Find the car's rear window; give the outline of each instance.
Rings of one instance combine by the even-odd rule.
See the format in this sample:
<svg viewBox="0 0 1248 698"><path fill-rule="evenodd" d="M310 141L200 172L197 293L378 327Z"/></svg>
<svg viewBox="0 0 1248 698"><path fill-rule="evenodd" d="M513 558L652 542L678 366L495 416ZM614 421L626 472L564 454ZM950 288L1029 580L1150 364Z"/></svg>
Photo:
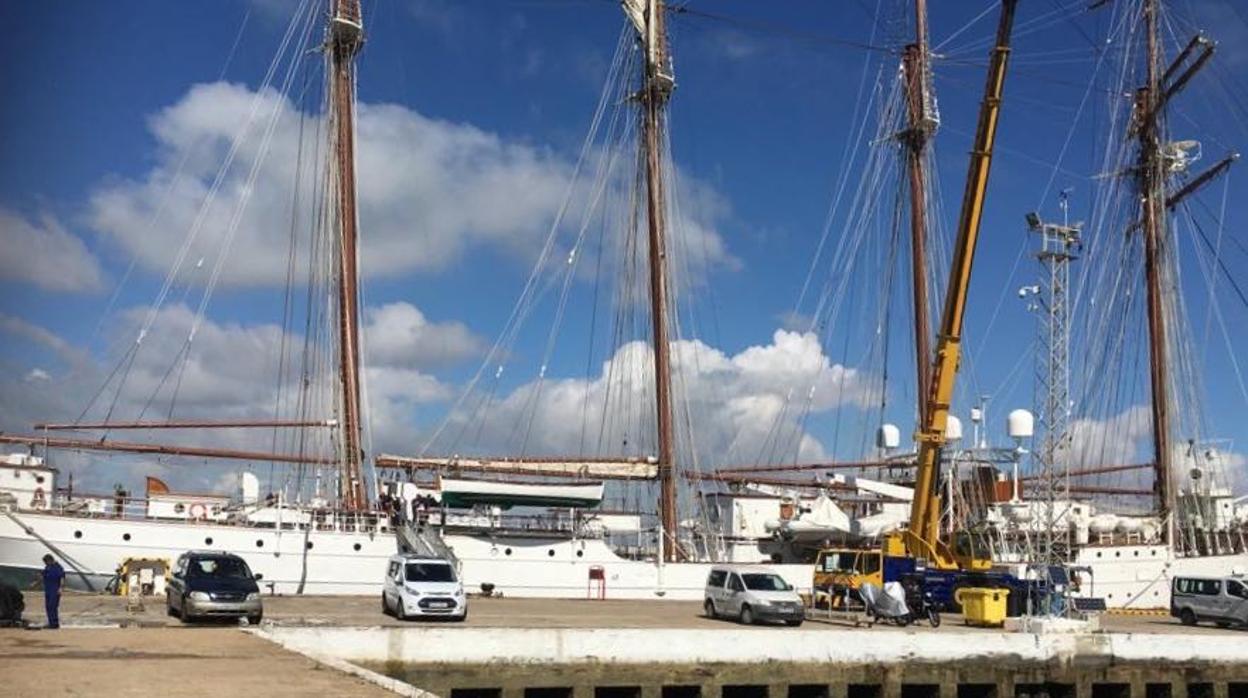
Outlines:
<svg viewBox="0 0 1248 698"><path fill-rule="evenodd" d="M413 582L456 582L453 568L447 563L426 563L410 562L405 566L406 581Z"/></svg>

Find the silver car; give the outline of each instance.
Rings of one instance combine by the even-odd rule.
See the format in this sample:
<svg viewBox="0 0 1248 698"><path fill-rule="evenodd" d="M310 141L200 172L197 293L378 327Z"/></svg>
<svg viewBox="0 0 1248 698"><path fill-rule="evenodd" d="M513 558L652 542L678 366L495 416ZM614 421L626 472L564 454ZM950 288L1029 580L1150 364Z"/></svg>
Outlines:
<svg viewBox="0 0 1248 698"><path fill-rule="evenodd" d="M1241 577L1176 577L1173 581L1170 614L1186 625L1192 625L1202 621L1212 621L1220 627L1248 626L1248 579Z"/></svg>

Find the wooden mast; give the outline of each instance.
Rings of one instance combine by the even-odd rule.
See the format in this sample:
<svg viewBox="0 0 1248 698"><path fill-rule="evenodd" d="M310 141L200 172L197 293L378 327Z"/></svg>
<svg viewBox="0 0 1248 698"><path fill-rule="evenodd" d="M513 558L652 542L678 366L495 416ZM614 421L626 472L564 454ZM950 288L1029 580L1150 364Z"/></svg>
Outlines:
<svg viewBox="0 0 1248 698"><path fill-rule="evenodd" d="M916 41L905 49L903 60L908 106L908 128L906 133L911 239L911 249L917 408L920 424L925 419L932 357L927 282L925 265L926 257L927 228L925 155L926 145L934 129L934 122L928 111L928 55L926 0L915 0Z"/></svg>
<svg viewBox="0 0 1248 698"><path fill-rule="evenodd" d="M1137 91L1136 100L1139 147L1137 178L1141 198L1150 358L1151 407L1154 454L1154 480L1153 489L1157 511L1169 540L1171 528L1170 517L1174 510L1174 494L1171 486L1169 397L1166 317L1163 303L1161 271L1164 236L1164 182L1160 152L1160 132L1157 109L1161 93L1159 32L1157 0L1145 0L1143 8L1147 48L1146 85Z"/></svg>
<svg viewBox="0 0 1248 698"><path fill-rule="evenodd" d="M332 151L336 174L338 254L338 266L339 378L341 390L342 458L340 498L343 509L357 511L368 507L361 465L363 460L360 397L358 305L358 221L354 157L355 153L354 130L355 58L363 44L362 18L359 0L332 0L332 11L328 27L329 81Z"/></svg>
<svg viewBox="0 0 1248 698"><path fill-rule="evenodd" d="M677 545L677 500L674 467L674 433L671 400L671 374L669 345L666 226L666 208L662 163L663 129L666 106L674 86L665 34L665 0L625 0L624 9L637 30L646 56L643 66L643 84L638 96L642 117L640 145L645 163L650 280L649 284L653 333L660 498L658 503L664 561L675 561L680 557Z"/></svg>

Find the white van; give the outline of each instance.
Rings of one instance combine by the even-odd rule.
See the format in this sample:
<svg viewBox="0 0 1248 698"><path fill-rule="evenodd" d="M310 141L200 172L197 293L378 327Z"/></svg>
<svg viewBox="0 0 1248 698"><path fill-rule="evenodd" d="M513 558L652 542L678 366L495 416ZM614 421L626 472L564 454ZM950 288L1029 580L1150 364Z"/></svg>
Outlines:
<svg viewBox="0 0 1248 698"><path fill-rule="evenodd" d="M389 559L382 595L382 611L386 614L392 614L400 620L426 616L448 617L458 622L467 618L467 602L462 583L459 579L452 563L444 559L413 554L396 554Z"/></svg>
<svg viewBox="0 0 1248 698"><path fill-rule="evenodd" d="M775 572L763 566L716 566L709 572L705 588L704 610L707 617L714 618L723 616L735 618L742 624L752 624L759 621L782 621L791 626L800 626L805 618L805 608L802 600L794 588Z"/></svg>
<svg viewBox="0 0 1248 698"><path fill-rule="evenodd" d="M1179 618L1184 625L1193 625L1200 621L1211 621L1222 627L1248 625L1248 577L1177 577L1173 580L1170 615Z"/></svg>

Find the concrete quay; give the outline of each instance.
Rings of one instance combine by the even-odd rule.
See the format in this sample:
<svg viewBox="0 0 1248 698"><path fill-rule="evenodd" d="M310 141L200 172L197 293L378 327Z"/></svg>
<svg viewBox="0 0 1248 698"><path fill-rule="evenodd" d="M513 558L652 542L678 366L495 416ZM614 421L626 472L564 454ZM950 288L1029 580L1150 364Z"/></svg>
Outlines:
<svg viewBox="0 0 1248 698"><path fill-rule="evenodd" d="M1209 626L1186 627L1165 616L1104 616L1098 633L1041 635L966 627L958 616L947 616L941 628L854 627L846 623L808 621L802 628L740 626L730 621L703 619L697 603L473 598L467 623L402 622L381 614L378 599L331 597L266 597L264 623L241 629L222 623L186 626L165 615L163 599L147 599L144 610L128 613L124 598L72 594L62 601L63 631L0 630L0 683L6 695L216 695L260 688L272 695L402 695L450 698L1218 698L1248 698L1248 633ZM28 621L42 623L42 597L27 595Z"/></svg>

